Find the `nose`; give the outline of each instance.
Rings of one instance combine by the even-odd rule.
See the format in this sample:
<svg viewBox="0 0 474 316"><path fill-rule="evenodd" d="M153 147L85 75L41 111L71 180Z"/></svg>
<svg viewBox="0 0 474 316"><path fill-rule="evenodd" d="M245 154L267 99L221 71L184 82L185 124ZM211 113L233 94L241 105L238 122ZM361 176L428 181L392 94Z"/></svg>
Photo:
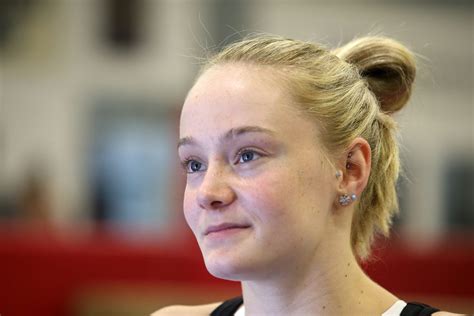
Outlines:
<svg viewBox="0 0 474 316"><path fill-rule="evenodd" d="M236 199L236 195L230 183L229 179L230 175L222 168L208 168L198 189L197 200L200 207L204 209L211 210L221 209L231 204Z"/></svg>

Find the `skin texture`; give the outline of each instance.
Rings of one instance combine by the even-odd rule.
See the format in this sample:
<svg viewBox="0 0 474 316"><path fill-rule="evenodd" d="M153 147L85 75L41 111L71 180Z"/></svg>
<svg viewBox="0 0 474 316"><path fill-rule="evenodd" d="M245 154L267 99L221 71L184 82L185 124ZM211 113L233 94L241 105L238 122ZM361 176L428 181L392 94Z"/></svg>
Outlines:
<svg viewBox="0 0 474 316"><path fill-rule="evenodd" d="M318 139L318 129L315 122L298 111L290 95L271 69L241 64L226 64L212 67L203 74L189 93L181 115L179 155L188 176L183 205L186 220L196 237L209 272L219 278L241 281L247 315L380 315L398 299L370 280L362 271L356 261L350 246L350 226L355 202L342 208L337 199L342 194L360 194L366 185L370 170L370 147L364 139L358 137L334 165L328 164ZM208 315L218 304L195 307L170 307L159 311L153 315ZM214 227L224 223L236 224L241 228L215 233L207 233ZM342 173L340 177L335 176L337 169Z"/></svg>
<svg viewBox="0 0 474 316"><path fill-rule="evenodd" d="M212 70L203 76L190 93L183 110L180 135L193 137L195 144L181 146L179 151L180 157L193 157L208 170L188 174L184 202L185 217L196 237L203 253L208 270L217 277L236 280L266 278L262 271L281 274L288 273L289 264L295 259L290 254L307 259L314 251L328 221L328 212L334 199L335 182L328 187L330 175L322 169L323 159L315 146L316 132L311 121L301 117L290 107L283 105L292 103L286 94L275 89L265 89L265 83L257 80L246 81L246 71L232 68L229 80L223 80L227 71ZM203 235L207 227L227 222L249 225L249 228L229 238L216 240ZM239 151L246 148L254 152L253 160L239 163ZM231 130L249 126L263 128L269 132L252 131L238 134ZM231 131L230 138L221 138ZM300 123L296 126L292 121L296 119Z"/></svg>

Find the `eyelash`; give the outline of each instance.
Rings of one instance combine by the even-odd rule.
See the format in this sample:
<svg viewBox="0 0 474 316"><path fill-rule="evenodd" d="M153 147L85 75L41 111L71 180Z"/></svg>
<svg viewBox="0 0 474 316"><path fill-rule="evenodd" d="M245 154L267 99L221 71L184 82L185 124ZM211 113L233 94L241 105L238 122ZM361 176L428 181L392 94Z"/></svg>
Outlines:
<svg viewBox="0 0 474 316"><path fill-rule="evenodd" d="M254 161L260 158L263 154L256 150L252 148L241 148L237 153L233 161L237 164L240 163L240 160L243 154L251 152L252 153L258 157L249 161ZM189 157L184 159L181 163L181 165L184 171L189 174L195 173L200 171L202 170L196 171L189 171L189 164L194 161L200 162L195 158L193 157ZM247 162L242 162L245 163Z"/></svg>
<svg viewBox="0 0 474 316"><path fill-rule="evenodd" d="M243 154L251 152L252 153L257 155L258 156L262 156L262 154L254 149L252 148L244 148L240 150L237 153L235 158L237 159L238 157L237 163L239 163L241 158ZM250 161L253 161L260 158L255 158L257 159L253 159Z"/></svg>
<svg viewBox="0 0 474 316"><path fill-rule="evenodd" d="M193 157L187 157L189 158L185 158L181 163L182 168L184 171L184 172L189 174L192 173L196 173L188 170L190 162L195 161L199 161Z"/></svg>

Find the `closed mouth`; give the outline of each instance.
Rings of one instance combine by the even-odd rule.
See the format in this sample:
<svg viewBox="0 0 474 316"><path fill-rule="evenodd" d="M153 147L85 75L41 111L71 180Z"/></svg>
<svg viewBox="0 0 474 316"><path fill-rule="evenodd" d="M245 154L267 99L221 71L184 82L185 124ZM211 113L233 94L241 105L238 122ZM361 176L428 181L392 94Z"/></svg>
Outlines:
<svg viewBox="0 0 474 316"><path fill-rule="evenodd" d="M248 228L251 226L249 225L242 224L226 223L222 223L224 224L217 225L213 225L208 227L205 231L204 235L209 235L209 234L218 232L231 229L243 229Z"/></svg>

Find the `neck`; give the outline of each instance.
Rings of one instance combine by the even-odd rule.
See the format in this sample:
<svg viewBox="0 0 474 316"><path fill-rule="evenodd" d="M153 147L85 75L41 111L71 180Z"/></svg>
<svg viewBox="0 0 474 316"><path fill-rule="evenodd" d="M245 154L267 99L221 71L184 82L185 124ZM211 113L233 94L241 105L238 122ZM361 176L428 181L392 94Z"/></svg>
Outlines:
<svg viewBox="0 0 474 316"><path fill-rule="evenodd" d="M324 254L323 256L316 254L305 262L291 262L278 271L278 268L269 278L254 280L242 281L242 288L246 311L246 315L250 316L255 315L348 315L353 314L380 315L394 303L397 298L376 284L367 277L358 264L350 248L344 249L331 244L326 247L321 245L319 253Z"/></svg>

